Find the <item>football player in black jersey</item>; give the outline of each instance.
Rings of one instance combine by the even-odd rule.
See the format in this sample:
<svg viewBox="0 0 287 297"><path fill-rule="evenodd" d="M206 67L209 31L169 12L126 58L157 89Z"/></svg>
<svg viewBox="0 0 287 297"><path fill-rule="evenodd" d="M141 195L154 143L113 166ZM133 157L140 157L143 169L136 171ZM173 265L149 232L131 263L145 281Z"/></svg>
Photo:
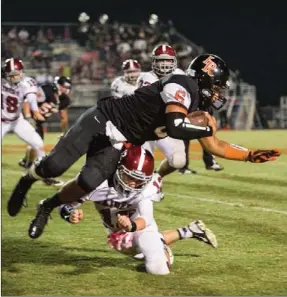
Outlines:
<svg viewBox="0 0 287 297"><path fill-rule="evenodd" d="M229 71L224 61L217 56L210 54L197 56L188 66L187 75L169 75L150 85L137 89L134 94L125 96L116 100L110 97L99 100L97 107L91 107L81 115L77 121L59 141L51 152L41 160L36 160L25 176L21 177L8 200L8 212L10 216L16 216L20 210L27 192L34 182L43 178L60 176L67 170L82 156L86 153L86 163L76 178L66 183L59 192L47 199L41 201L38 205L37 212L29 227L29 236L34 239L39 237L43 232L53 209L59 205L75 201L95 189L105 180L109 179L116 169L125 141L139 146L146 141L159 139L168 135L173 138L186 140L191 139L198 139L206 150L217 156L232 160L253 162L258 163L274 160L281 154L276 150L259 150L253 151L215 138L216 126L215 118L205 112L209 126L201 127L191 124L186 115L199 107L204 102L218 109L223 106L226 100L222 94L222 89L226 88L229 75Z"/></svg>
<svg viewBox="0 0 287 297"><path fill-rule="evenodd" d="M52 116L52 114L58 113L60 117L60 123L62 132L65 133L68 129L68 108L71 103L70 99L69 94L71 87L71 81L69 77L62 76L60 77L56 77L53 84L46 84L39 87L39 91L37 95L37 99L40 113L44 116L45 120ZM23 113L26 120L33 121L36 131L41 137L44 141L45 121L34 120L31 114L30 109L28 105L24 103ZM28 145L26 152L25 157L19 161L19 165L25 168L29 168L32 164L35 158L35 153L33 149ZM48 178L43 181L48 185L62 186L63 182L52 178Z"/></svg>

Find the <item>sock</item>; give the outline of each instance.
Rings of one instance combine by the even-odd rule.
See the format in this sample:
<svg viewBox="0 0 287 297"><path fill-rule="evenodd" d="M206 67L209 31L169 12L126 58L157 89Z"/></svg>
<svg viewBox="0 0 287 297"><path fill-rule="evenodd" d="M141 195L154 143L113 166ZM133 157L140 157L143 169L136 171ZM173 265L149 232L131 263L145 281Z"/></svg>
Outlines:
<svg viewBox="0 0 287 297"><path fill-rule="evenodd" d="M61 205L62 204L63 204L60 200L60 198L59 193L56 193L55 195L51 197L44 200L43 205L46 209L47 208L53 209Z"/></svg>
<svg viewBox="0 0 287 297"><path fill-rule="evenodd" d="M178 228L177 231L179 234L181 240L184 239L193 237L193 234L188 227L189 226L184 226L186 227Z"/></svg>
<svg viewBox="0 0 287 297"><path fill-rule="evenodd" d="M32 176L29 174L29 172L24 176L22 177L23 181L34 183L36 181L38 180L36 179Z"/></svg>

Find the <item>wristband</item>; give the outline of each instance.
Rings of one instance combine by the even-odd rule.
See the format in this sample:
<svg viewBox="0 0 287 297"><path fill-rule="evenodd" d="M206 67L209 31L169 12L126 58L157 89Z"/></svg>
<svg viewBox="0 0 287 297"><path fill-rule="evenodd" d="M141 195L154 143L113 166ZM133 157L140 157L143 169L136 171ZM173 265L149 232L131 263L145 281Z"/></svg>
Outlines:
<svg viewBox="0 0 287 297"><path fill-rule="evenodd" d="M135 232L137 229L137 224L133 221L131 221L131 228L130 232Z"/></svg>

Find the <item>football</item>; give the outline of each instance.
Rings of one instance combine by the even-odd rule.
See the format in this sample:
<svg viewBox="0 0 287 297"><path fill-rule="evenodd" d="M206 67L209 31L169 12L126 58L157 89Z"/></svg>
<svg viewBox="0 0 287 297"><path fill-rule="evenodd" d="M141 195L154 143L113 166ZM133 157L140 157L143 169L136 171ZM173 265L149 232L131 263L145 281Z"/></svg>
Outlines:
<svg viewBox="0 0 287 297"><path fill-rule="evenodd" d="M207 126L208 124L208 120L204 111L196 111L187 115L187 118L190 120L191 124L199 126Z"/></svg>

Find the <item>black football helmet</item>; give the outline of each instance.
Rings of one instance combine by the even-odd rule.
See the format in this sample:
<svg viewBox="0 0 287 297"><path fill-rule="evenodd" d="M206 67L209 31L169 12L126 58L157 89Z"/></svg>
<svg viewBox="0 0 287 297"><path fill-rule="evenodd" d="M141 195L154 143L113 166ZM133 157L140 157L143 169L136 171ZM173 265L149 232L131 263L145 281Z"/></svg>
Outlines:
<svg viewBox="0 0 287 297"><path fill-rule="evenodd" d="M196 57L189 65L186 71L187 75L188 75L196 79L199 87L200 92L204 101L204 106L212 105L215 109L219 109L225 104L227 100L221 92L228 87L229 70L225 62L219 57L215 55L211 54L204 54Z"/></svg>
<svg viewBox="0 0 287 297"><path fill-rule="evenodd" d="M55 77L55 81L54 82L59 85L66 88L70 89L72 85L71 80L69 77L63 76L59 76L61 77Z"/></svg>

